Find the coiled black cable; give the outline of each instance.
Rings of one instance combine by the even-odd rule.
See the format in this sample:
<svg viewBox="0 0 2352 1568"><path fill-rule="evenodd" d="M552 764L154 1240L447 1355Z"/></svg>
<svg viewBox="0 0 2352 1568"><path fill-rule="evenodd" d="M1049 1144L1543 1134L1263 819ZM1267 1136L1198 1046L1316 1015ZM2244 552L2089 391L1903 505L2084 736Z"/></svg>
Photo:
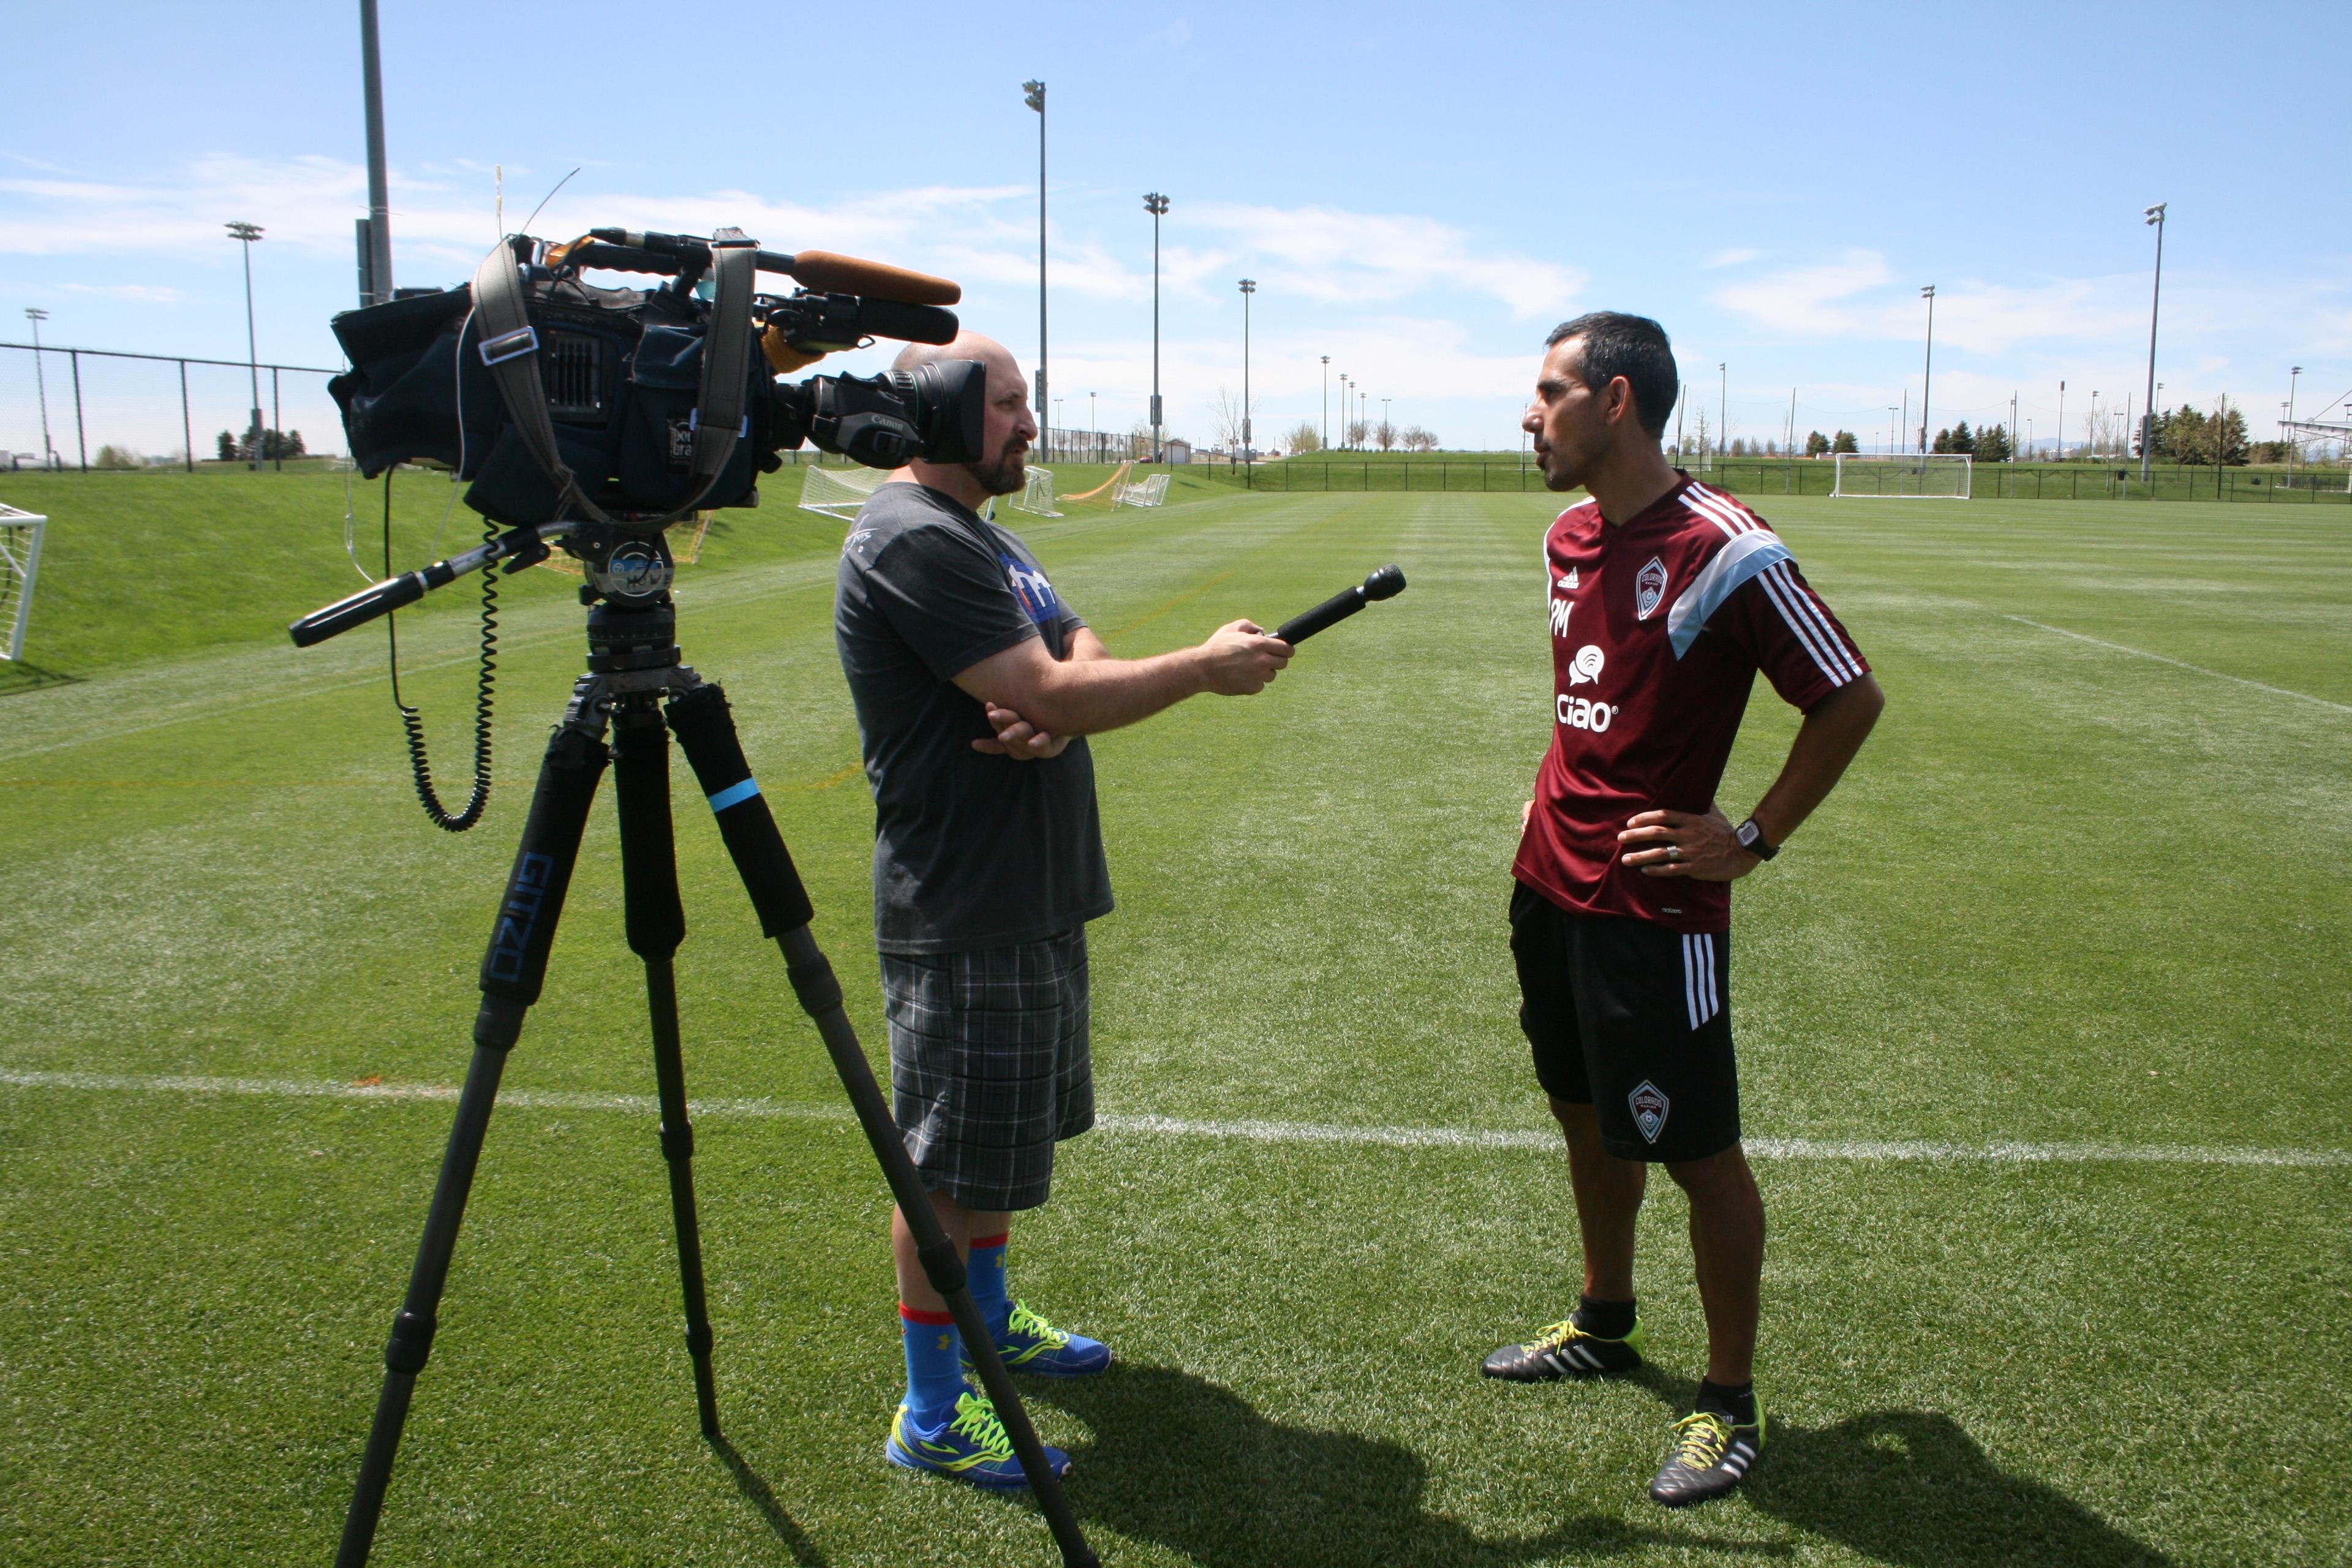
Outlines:
<svg viewBox="0 0 2352 1568"><path fill-rule="evenodd" d="M416 792L426 816L436 826L451 833L464 832L478 823L484 814L492 785L493 690L496 664L497 574L494 565L483 568L479 672L476 705L473 779L469 798L462 811L453 814L443 805L432 779L420 710L402 700L397 663L396 614L386 617L392 696L405 732ZM391 471L384 479L383 538L386 576L391 575ZM497 536L497 527L486 518L483 535L486 544Z"/></svg>

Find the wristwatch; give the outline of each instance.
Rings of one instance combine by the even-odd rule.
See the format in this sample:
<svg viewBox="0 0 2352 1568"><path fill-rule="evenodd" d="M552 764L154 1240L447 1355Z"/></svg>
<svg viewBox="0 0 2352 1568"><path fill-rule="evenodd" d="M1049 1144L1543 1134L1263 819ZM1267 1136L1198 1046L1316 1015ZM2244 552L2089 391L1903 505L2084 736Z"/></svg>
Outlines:
<svg viewBox="0 0 2352 1568"><path fill-rule="evenodd" d="M1779 853L1779 847L1769 841L1757 823L1750 817L1740 824L1734 834L1739 846L1762 860L1769 861Z"/></svg>

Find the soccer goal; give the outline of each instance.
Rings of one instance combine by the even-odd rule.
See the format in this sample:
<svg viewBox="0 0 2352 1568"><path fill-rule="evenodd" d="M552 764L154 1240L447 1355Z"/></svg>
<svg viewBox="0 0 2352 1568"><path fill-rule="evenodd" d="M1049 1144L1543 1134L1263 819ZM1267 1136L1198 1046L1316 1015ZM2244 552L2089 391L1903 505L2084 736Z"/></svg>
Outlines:
<svg viewBox="0 0 2352 1568"><path fill-rule="evenodd" d="M1026 481L1020 499L1011 503L1021 510L1044 517L1058 517L1065 515L1055 508L1052 470L1030 466L1026 470Z"/></svg>
<svg viewBox="0 0 2352 1568"><path fill-rule="evenodd" d="M1141 480L1119 484L1114 493L1112 505L1145 508L1163 505L1171 476L1165 473L1149 475Z"/></svg>
<svg viewBox="0 0 2352 1568"><path fill-rule="evenodd" d="M46 527L47 518L0 504L0 637L5 637L5 650L0 656L13 661L21 656Z"/></svg>
<svg viewBox="0 0 2352 1568"><path fill-rule="evenodd" d="M853 519L876 488L887 477L885 470L863 468L830 468L812 466L805 469L801 508L845 520Z"/></svg>
<svg viewBox="0 0 2352 1568"><path fill-rule="evenodd" d="M1879 497L1910 499L1970 499L1972 458L1968 455L1915 454L1882 455L1843 453L1837 455L1833 497Z"/></svg>

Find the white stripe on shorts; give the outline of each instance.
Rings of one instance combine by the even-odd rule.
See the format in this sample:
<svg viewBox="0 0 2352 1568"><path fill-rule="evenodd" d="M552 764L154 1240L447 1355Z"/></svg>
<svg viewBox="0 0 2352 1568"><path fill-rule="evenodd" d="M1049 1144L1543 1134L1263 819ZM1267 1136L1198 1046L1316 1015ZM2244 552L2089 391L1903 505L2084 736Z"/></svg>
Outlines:
<svg viewBox="0 0 2352 1568"><path fill-rule="evenodd" d="M1685 973L1686 1011L1692 1031L1696 1030L1721 1011L1719 990L1715 971L1715 955L1711 933L1685 934L1681 938Z"/></svg>

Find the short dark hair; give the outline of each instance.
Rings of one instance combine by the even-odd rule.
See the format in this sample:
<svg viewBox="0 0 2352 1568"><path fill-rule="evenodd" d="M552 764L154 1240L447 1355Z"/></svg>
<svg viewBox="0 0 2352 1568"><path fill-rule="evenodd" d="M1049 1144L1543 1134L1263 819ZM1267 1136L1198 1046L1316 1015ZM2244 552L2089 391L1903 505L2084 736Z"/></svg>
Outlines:
<svg viewBox="0 0 2352 1568"><path fill-rule="evenodd" d="M1559 324L1546 337L1547 349L1572 338L1582 340L1578 372L1587 385L1600 392L1618 376L1625 377L1633 393L1636 415L1647 435L1662 437L1679 391L1679 375L1667 333L1654 320L1620 312L1595 310Z"/></svg>

